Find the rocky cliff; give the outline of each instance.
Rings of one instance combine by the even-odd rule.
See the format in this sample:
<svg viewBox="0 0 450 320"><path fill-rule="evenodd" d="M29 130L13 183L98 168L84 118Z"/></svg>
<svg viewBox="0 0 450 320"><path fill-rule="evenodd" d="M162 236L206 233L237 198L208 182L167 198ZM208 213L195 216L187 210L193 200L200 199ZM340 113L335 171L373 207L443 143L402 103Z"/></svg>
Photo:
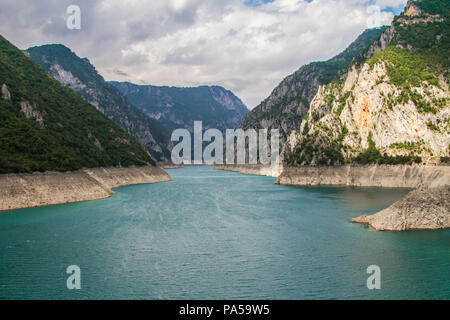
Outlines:
<svg viewBox="0 0 450 320"><path fill-rule="evenodd" d="M0 211L68 203L95 200L107 198L114 194L113 188L127 185L153 183L167 181L172 181L171 177L161 168L152 166L146 166L142 167L116 168L102 168L88 169L72 172L58 173L60 172L51 172L27 174L8 174L0 175Z"/></svg>
<svg viewBox="0 0 450 320"><path fill-rule="evenodd" d="M308 111L312 100L316 94L319 87L330 82L348 67L354 58L363 52L375 39L379 38L386 27L373 29L367 30L362 34L344 51L330 60L323 62L314 62L307 65L303 66L293 74L285 78L273 91L270 96L248 114L244 119L241 126L244 130L251 129L279 129L282 146L287 141L292 132L298 131L303 117Z"/></svg>
<svg viewBox="0 0 450 320"><path fill-rule="evenodd" d="M364 215L352 221L369 225L375 229L399 231L405 230L450 228L449 195L450 176L449 170L450 118L449 88L450 80L450 63L448 56L450 45L449 3L435 0L409 1L403 13L395 18L391 26L385 30L379 39L375 41L354 60L348 71L328 84L319 88L299 129L289 137L291 149L286 161L288 166L301 166L296 168L285 168L278 180L280 184L307 185L337 184L341 185L418 188L386 210L371 216ZM349 163L358 164L379 164L374 166L335 166Z"/></svg>
<svg viewBox="0 0 450 320"><path fill-rule="evenodd" d="M303 120L298 133L291 136L293 146L291 155L287 160L288 165L329 165L349 163L412 164L410 163L443 164L448 163L450 138L449 68L448 51L450 44L449 35L450 29L447 10L426 12L433 1L424 0L416 2L409 2L403 14L395 18L393 23L375 43L355 61L347 73L327 85L320 87L311 104L310 110ZM364 58L372 54L368 60Z"/></svg>

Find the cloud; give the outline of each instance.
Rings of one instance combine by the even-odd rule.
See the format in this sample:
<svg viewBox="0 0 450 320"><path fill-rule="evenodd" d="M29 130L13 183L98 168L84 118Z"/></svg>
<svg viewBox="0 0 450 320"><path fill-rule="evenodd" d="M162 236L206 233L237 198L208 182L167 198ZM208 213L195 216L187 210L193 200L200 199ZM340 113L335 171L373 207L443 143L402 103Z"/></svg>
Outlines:
<svg viewBox="0 0 450 320"><path fill-rule="evenodd" d="M113 73L119 76L123 77L127 77L131 76L127 73L119 69L115 69L111 70L111 73Z"/></svg>
<svg viewBox="0 0 450 320"><path fill-rule="evenodd" d="M15 0L2 0L2 9L0 13L0 33L21 48L48 43L63 43L83 57L87 57L107 80L125 80L150 84L183 86L206 84L216 84L223 85L237 94L251 109L267 97L275 86L286 76L310 61L327 59L340 52L356 38L367 26L369 14L366 7L377 4L383 11L380 16L379 24L389 24L393 17L393 12L405 4L406 0L285 0L263 1L228 0L122 0L43 0L37 1ZM72 4L80 5L82 15L82 30L68 30L65 25L67 7Z"/></svg>

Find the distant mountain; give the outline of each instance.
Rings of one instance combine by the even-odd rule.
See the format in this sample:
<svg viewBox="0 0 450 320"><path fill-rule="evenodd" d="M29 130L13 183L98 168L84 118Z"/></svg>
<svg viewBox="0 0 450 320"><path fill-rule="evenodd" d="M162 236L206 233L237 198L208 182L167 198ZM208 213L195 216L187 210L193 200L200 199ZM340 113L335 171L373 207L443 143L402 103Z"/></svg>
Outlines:
<svg viewBox="0 0 450 320"><path fill-rule="evenodd" d="M27 51L32 59L40 65L51 75L62 84L74 91L104 114L137 140L146 147L147 147L154 159L158 161L169 161L171 144L169 134L159 122L147 116L133 105L114 87L106 82L101 75L99 75L94 66L86 58L82 59L80 58L68 48L62 45L44 45L44 46L29 48Z"/></svg>
<svg viewBox="0 0 450 320"><path fill-rule="evenodd" d="M357 56L385 31L386 27L367 30L363 33L344 51L330 60L323 62L314 62L302 67L293 74L285 78L273 91L270 96L248 114L242 122L242 128L246 130L250 128L259 129L279 129L282 144L287 141L292 132L298 131L303 117L308 112L311 102L320 86L329 83L347 69L353 59Z"/></svg>
<svg viewBox="0 0 450 320"><path fill-rule="evenodd" d="M292 139L292 153L286 160L289 165L328 165L349 163L408 164L416 163L435 164L448 164L450 160L450 62L449 58L450 46L450 2L437 0L409 0L403 13L396 17L391 26L383 32L382 36L356 58L346 73L331 83L320 87L296 135Z"/></svg>
<svg viewBox="0 0 450 320"><path fill-rule="evenodd" d="M64 171L75 170L88 167L145 165L154 163L146 149L116 125L70 89L65 87L46 73L43 69L0 35L0 85L1 89L0 108L0 173L45 171L49 170Z"/></svg>
<svg viewBox="0 0 450 320"><path fill-rule="evenodd" d="M140 109L147 115L158 120L170 132L179 128L185 128L192 131L193 127L194 121L201 120L205 129L210 128L216 128L220 130L239 128L242 120L249 111L239 98L235 96L232 92L218 86L204 86L192 88L162 87L147 85L136 85L131 83L109 82L122 92L134 105Z"/></svg>

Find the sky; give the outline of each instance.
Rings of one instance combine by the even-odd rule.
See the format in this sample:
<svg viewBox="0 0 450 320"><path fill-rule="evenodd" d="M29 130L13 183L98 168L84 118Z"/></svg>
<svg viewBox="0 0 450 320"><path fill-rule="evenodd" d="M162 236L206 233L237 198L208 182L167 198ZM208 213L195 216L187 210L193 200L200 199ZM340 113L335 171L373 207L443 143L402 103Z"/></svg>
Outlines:
<svg viewBox="0 0 450 320"><path fill-rule="evenodd" d="M283 79L305 64L314 61L326 60L341 52L368 27L390 24L394 16L402 10L408 0L126 0L0 0L0 34L21 49L52 43L64 44L81 57L87 57L106 80L127 81L139 84L178 86L220 85L234 92L251 109L264 100ZM81 11L81 30L67 29L67 8L71 5L78 5Z"/></svg>

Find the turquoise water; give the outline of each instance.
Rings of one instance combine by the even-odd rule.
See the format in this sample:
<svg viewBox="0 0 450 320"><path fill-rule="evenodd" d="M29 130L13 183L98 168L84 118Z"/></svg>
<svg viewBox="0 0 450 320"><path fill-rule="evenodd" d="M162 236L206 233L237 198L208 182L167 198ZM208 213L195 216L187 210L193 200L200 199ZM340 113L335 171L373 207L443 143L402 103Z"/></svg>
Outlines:
<svg viewBox="0 0 450 320"><path fill-rule="evenodd" d="M309 188L274 185L274 178L243 175L235 172L215 171L209 167L190 167L168 171L176 180L172 182L119 188L117 194L106 200L22 210L0 214L0 299L281 299L450 299L450 230L441 231L393 233L373 231L362 226L348 223L350 219L363 213L374 213L401 198L407 191L403 190L363 188L359 189L330 187ZM66 286L66 267L77 264L81 269L81 290L69 291ZM378 265L381 269L381 290L367 290L368 265Z"/></svg>

